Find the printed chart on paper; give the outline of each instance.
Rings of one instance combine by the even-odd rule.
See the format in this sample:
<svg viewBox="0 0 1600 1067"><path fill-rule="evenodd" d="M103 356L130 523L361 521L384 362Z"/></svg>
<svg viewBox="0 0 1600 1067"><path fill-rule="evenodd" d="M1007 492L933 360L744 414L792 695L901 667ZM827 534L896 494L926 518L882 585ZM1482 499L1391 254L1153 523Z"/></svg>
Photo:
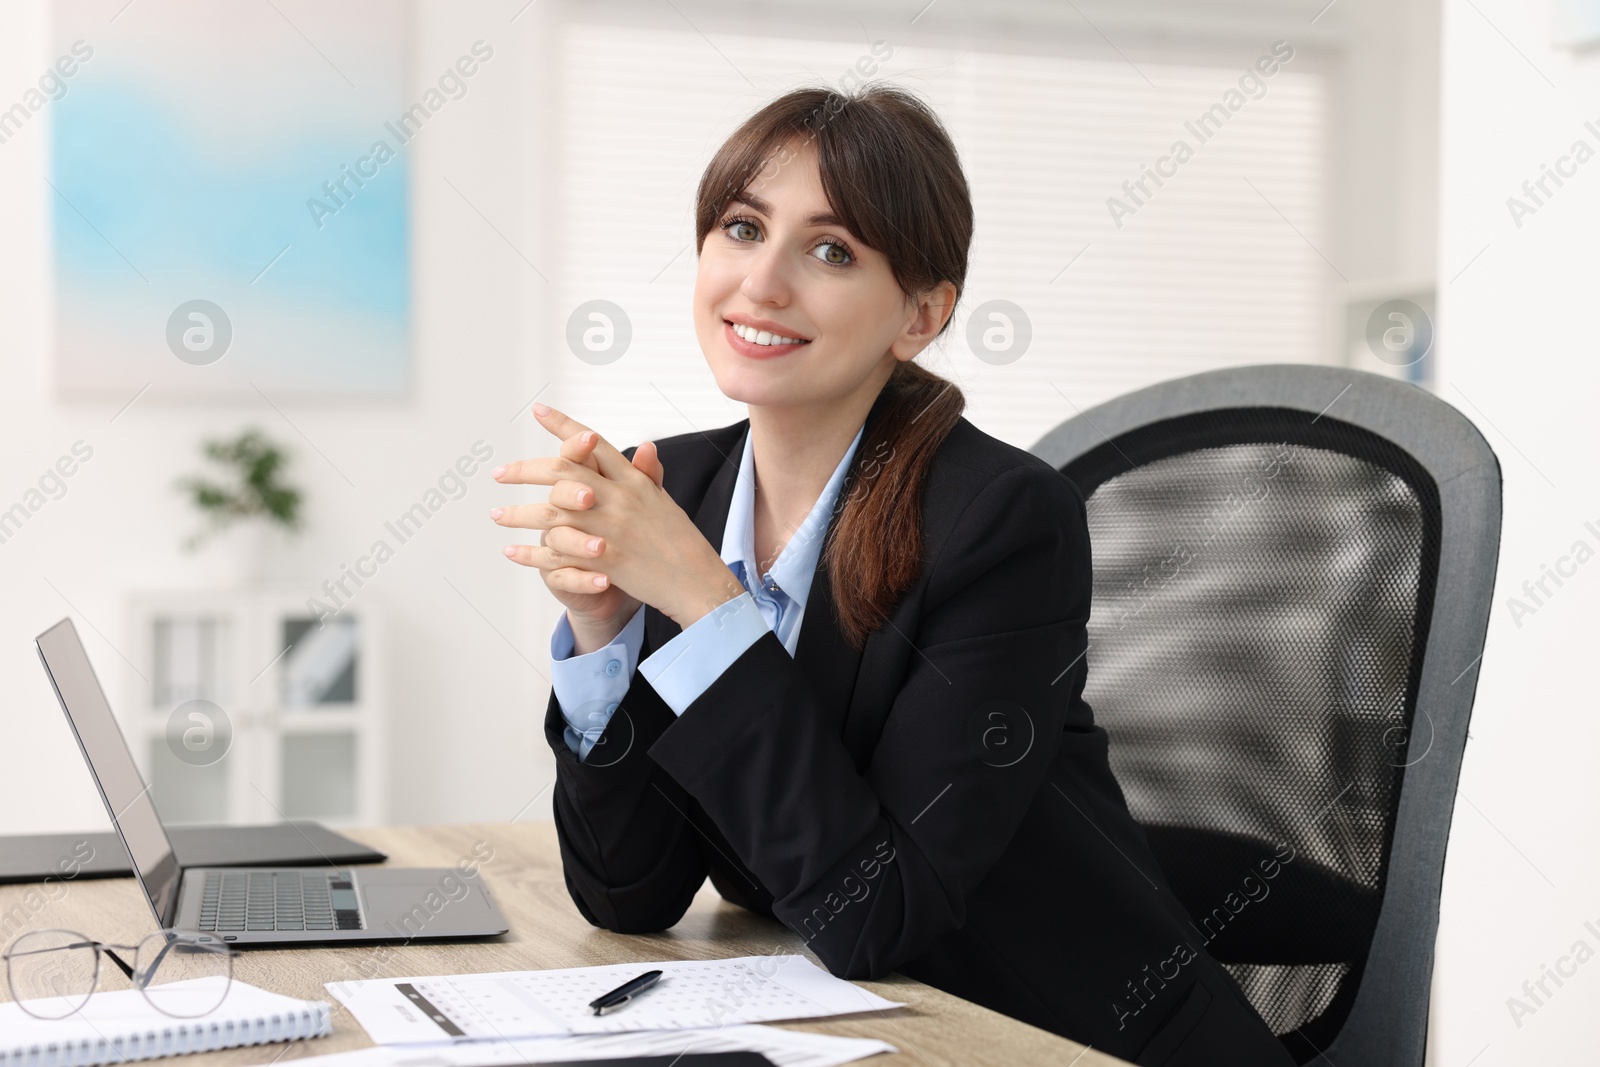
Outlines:
<svg viewBox="0 0 1600 1067"><path fill-rule="evenodd" d="M328 990L352 1011L378 1043L500 1039L534 1036L708 1027L827 1016L901 1006L829 974L801 956L773 956L704 961L678 961L550 970L329 983ZM622 1009L596 1017L588 1002L646 971L660 968L663 978Z"/></svg>

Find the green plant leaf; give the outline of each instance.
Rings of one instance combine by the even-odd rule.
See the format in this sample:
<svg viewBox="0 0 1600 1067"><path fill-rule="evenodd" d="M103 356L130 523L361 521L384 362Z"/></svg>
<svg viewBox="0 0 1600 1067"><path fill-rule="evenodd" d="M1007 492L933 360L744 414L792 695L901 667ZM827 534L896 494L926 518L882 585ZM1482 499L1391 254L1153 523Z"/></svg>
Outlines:
<svg viewBox="0 0 1600 1067"><path fill-rule="evenodd" d="M208 439L202 443L202 454L228 476L221 482L198 475L189 475L178 480L177 485L207 521L206 528L186 539L183 547L191 551L211 536L234 522L259 517L291 531L299 531L302 523L300 508L303 498L301 491L281 481L289 457L259 429L251 427L232 438Z"/></svg>

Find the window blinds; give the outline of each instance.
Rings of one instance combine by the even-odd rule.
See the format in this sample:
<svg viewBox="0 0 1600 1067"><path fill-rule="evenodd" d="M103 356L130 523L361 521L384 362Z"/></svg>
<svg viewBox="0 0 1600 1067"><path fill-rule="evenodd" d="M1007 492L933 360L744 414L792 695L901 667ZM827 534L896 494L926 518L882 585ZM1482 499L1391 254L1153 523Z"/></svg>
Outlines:
<svg viewBox="0 0 1600 1067"><path fill-rule="evenodd" d="M968 283L948 333L918 359L964 388L972 423L1023 448L1078 410L1155 381L1227 365L1325 360L1328 294L1339 273L1318 251L1325 226L1323 80L1300 55L1275 65L1273 76L1241 81L1272 42L1230 50L1226 61L1184 64L896 46L875 76L917 91L941 114L958 148L972 189L977 224ZM555 297L543 330L550 401L598 424L619 445L726 424L745 417L745 407L721 396L692 332L693 196L701 171L721 142L747 114L790 87L842 81L871 44L573 23L561 27L556 125ZM573 356L565 339L572 310L594 299L613 301L627 314L633 336L624 357L602 365ZM994 299L1020 306L1032 327L1029 348L1016 359L980 358L968 344L968 321ZM1149 168L1169 174L1159 186L1144 176ZM1191 150L1181 162L1172 157L1178 140Z"/></svg>

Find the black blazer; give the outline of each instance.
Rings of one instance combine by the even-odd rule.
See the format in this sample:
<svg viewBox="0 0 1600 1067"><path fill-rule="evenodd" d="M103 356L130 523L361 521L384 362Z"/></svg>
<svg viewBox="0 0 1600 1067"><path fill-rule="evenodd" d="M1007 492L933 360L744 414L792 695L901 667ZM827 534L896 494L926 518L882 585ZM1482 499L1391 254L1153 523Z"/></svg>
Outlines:
<svg viewBox="0 0 1600 1067"><path fill-rule="evenodd" d="M1211 958L1160 872L1108 766L1108 738L1083 699L1092 572L1084 501L1074 484L1040 458L985 434L962 418L936 452L923 494L924 563L920 575L859 652L837 632L827 568L819 561L793 659L771 631L756 641L678 718L639 673L585 763L567 748L558 701L550 697L544 731L558 763L553 808L568 889L580 913L596 926L623 933L655 932L675 925L708 874L723 898L786 924L841 978L870 979L895 971L1124 1058L1161 1063L1292 1063L1229 977ZM657 441L668 491L714 546L720 546L748 421ZM647 606L642 660L681 629ZM879 394L863 442L885 405Z"/></svg>

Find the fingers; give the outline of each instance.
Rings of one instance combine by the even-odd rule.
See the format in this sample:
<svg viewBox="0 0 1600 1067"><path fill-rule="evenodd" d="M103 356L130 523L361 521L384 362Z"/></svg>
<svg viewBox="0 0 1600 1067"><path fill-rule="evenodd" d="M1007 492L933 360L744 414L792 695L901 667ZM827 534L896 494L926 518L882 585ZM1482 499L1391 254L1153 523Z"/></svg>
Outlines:
<svg viewBox="0 0 1600 1067"><path fill-rule="evenodd" d="M606 575L573 567L557 567L553 568L541 568L545 582L550 588L566 592L575 593L592 594L605 591L609 586L609 580ZM513 555L513 561L529 566L535 565ZM531 548L536 552L541 551L535 546L508 546L523 549Z"/></svg>
<svg viewBox="0 0 1600 1067"><path fill-rule="evenodd" d="M569 525L579 515L586 513L593 502L593 490L582 486L582 491L589 495L589 502L568 508L557 502L551 502L521 505L499 506L490 509L490 518L499 525L512 528L550 530L556 527ZM552 501L557 495L552 491Z"/></svg>
<svg viewBox="0 0 1600 1067"><path fill-rule="evenodd" d="M547 584L564 591L576 593L593 593L602 592L610 585L606 575L569 568L562 568L546 572L545 576Z"/></svg>
<svg viewBox="0 0 1600 1067"><path fill-rule="evenodd" d="M576 433L566 438L562 442L559 454L562 458L581 464L598 473L600 469L598 460L594 458L593 451L599 440L599 435L590 431Z"/></svg>
<svg viewBox="0 0 1600 1067"><path fill-rule="evenodd" d="M547 497L547 503L559 508L571 511L586 510L593 507L597 499L596 490L584 482L564 479L555 483Z"/></svg>
<svg viewBox="0 0 1600 1067"><path fill-rule="evenodd" d="M586 435L578 434L563 442L560 457L515 462L497 469L494 476L503 483L549 484L546 479L563 470L572 476L554 481L546 502L542 504L499 506L490 509L490 517L500 525L520 528L545 529L558 523L563 512L582 511L591 508L597 500L596 490L584 472L594 470L591 454L594 441L579 440ZM596 481L600 477L595 470Z"/></svg>
<svg viewBox="0 0 1600 1067"><path fill-rule="evenodd" d="M569 450L568 443L563 443L561 455L515 460L495 469L491 475L501 484L553 485L563 478L583 482L593 487L606 479L592 455L593 443L573 444Z"/></svg>
<svg viewBox="0 0 1600 1067"><path fill-rule="evenodd" d="M632 463L616 448L596 432L592 453L598 464L598 471L608 478L621 478L634 469ZM594 432L587 426L571 418L562 412L542 404L533 404L533 411L540 424L553 434L563 440L585 432Z"/></svg>
<svg viewBox="0 0 1600 1067"><path fill-rule="evenodd" d="M664 468L660 461L658 452L653 441L646 441L637 448L632 462L635 468L649 476L659 488L663 487L664 479Z"/></svg>
<svg viewBox="0 0 1600 1067"><path fill-rule="evenodd" d="M605 553L606 545L604 537L590 534L569 526L558 526L543 532L541 546L555 565L592 566Z"/></svg>
<svg viewBox="0 0 1600 1067"><path fill-rule="evenodd" d="M501 526L532 529L547 529L561 522L563 514L586 511L593 507L597 498L594 488L580 482L562 480L553 486L546 502L537 504L497 506L490 509L489 514L491 519Z"/></svg>
<svg viewBox="0 0 1600 1067"><path fill-rule="evenodd" d="M558 527L545 533L543 545L507 545L503 551L508 558L521 565L535 567L545 572L545 580L554 587L566 591L591 593L605 588L609 581L603 573L586 569L598 561L605 547L603 538L592 537L569 527ZM596 585L595 578L602 581Z"/></svg>

